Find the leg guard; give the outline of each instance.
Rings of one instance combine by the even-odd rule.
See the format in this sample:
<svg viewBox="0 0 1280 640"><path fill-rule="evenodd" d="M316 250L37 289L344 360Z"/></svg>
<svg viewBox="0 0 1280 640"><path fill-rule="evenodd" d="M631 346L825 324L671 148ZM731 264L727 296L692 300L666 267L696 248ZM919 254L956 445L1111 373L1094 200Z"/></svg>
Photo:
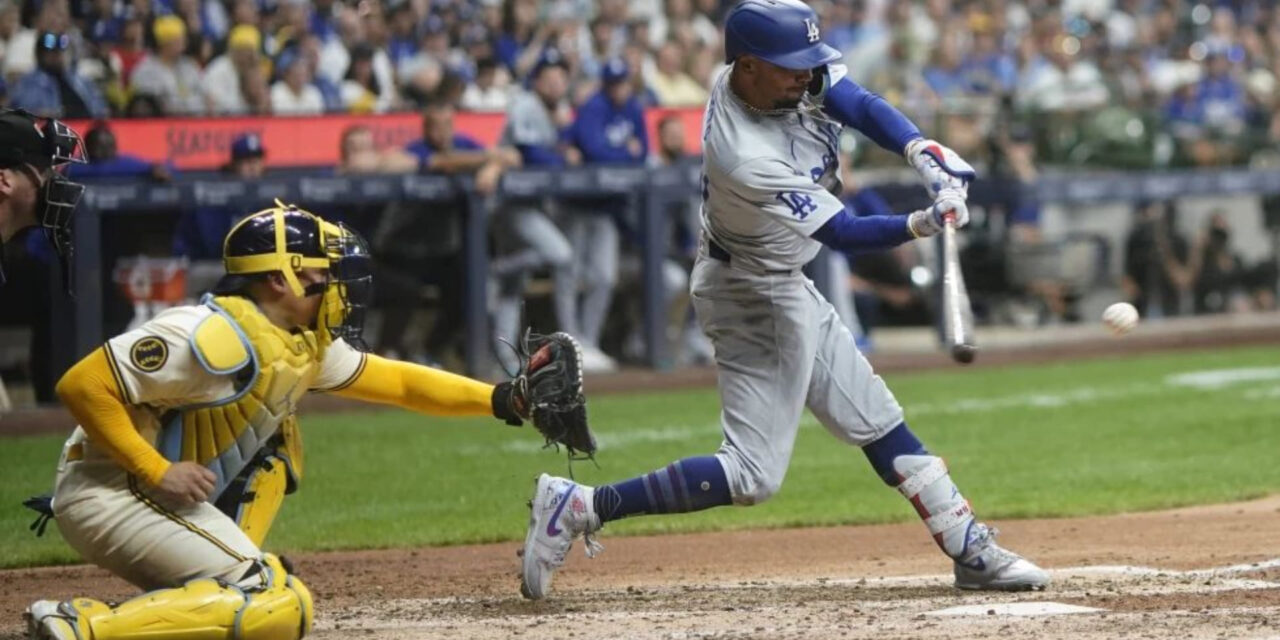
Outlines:
<svg viewBox="0 0 1280 640"><path fill-rule="evenodd" d="M288 463L274 455L268 455L251 464L228 488L218 499L217 506L235 522L257 547L261 548L287 493L291 485Z"/></svg>
<svg viewBox="0 0 1280 640"><path fill-rule="evenodd" d="M945 462L940 458L930 455L900 455L893 459L893 467L900 480L895 488L912 503L937 543L947 555L956 558L964 554L969 530L975 518L971 507L950 478Z"/></svg>
<svg viewBox="0 0 1280 640"><path fill-rule="evenodd" d="M300 580L287 574L276 556L267 554L250 575L233 585L210 579L193 580L180 588L152 591L113 607L99 601L80 597L49 608L38 602L28 612L32 637L86 640L125 640L159 638L178 640L298 640L310 631L313 619L313 606L310 592Z"/></svg>

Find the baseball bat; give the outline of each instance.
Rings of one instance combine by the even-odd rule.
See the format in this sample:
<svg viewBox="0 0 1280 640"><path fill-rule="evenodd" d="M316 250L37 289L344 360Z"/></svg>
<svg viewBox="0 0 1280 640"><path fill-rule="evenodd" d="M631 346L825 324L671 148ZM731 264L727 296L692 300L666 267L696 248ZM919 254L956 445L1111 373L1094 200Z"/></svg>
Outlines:
<svg viewBox="0 0 1280 640"><path fill-rule="evenodd" d="M961 364L969 364L976 358L977 350L973 335L973 314L967 290L960 267L953 213L944 214L944 224L942 234L943 265L942 270L942 304L944 340L953 360Z"/></svg>

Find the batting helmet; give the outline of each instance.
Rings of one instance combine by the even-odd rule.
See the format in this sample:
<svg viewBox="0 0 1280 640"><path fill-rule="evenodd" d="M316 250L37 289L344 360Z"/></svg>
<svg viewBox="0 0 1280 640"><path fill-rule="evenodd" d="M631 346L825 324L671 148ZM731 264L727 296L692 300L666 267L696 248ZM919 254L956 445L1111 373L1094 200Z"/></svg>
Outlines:
<svg viewBox="0 0 1280 640"><path fill-rule="evenodd" d="M342 338L358 348L363 348L362 332L365 312L372 297L372 265L368 247L359 234L344 225L331 223L311 213L277 201L276 206L248 216L233 227L224 241L224 263L227 274L214 286L213 293L220 295L242 294L252 275L280 272L296 296L324 295L315 328L333 339ZM302 268L328 269L328 281L303 288L295 273Z"/></svg>
<svg viewBox="0 0 1280 640"><path fill-rule="evenodd" d="M753 55L783 68L795 70L813 69L840 60L840 51L821 42L818 17L810 7L798 0L743 0L730 11L725 22L725 63L731 63L741 55Z"/></svg>

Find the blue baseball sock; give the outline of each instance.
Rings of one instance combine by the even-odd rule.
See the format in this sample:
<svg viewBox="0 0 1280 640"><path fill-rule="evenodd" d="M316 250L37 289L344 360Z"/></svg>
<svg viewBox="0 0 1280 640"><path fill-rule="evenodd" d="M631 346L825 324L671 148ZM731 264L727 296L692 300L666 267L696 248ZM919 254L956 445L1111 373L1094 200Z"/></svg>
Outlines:
<svg viewBox="0 0 1280 640"><path fill-rule="evenodd" d="M862 448L864 453L877 473L885 483L892 487L899 485L899 479L893 465L893 460L902 455L928 455L928 451L910 430L904 421L875 441Z"/></svg>
<svg viewBox="0 0 1280 640"><path fill-rule="evenodd" d="M697 511L733 503L723 467L714 455L682 459L648 474L613 484L596 487L594 494L594 508L602 523L637 514L679 513Z"/></svg>

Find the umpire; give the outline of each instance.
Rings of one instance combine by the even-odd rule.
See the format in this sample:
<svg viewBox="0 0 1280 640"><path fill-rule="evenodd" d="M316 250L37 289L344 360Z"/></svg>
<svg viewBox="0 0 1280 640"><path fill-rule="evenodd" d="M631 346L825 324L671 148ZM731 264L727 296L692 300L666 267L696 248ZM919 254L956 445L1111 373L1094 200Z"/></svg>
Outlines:
<svg viewBox="0 0 1280 640"><path fill-rule="evenodd" d="M80 138L69 126L55 119L41 119L23 110L2 110L0 114L0 246L7 244L22 230L40 224L61 261L65 280L73 247L71 229L74 211L84 190L83 185L67 180L60 172L71 162L85 162ZM0 284L4 283L4 273L0 267ZM4 255L0 251L0 263Z"/></svg>

